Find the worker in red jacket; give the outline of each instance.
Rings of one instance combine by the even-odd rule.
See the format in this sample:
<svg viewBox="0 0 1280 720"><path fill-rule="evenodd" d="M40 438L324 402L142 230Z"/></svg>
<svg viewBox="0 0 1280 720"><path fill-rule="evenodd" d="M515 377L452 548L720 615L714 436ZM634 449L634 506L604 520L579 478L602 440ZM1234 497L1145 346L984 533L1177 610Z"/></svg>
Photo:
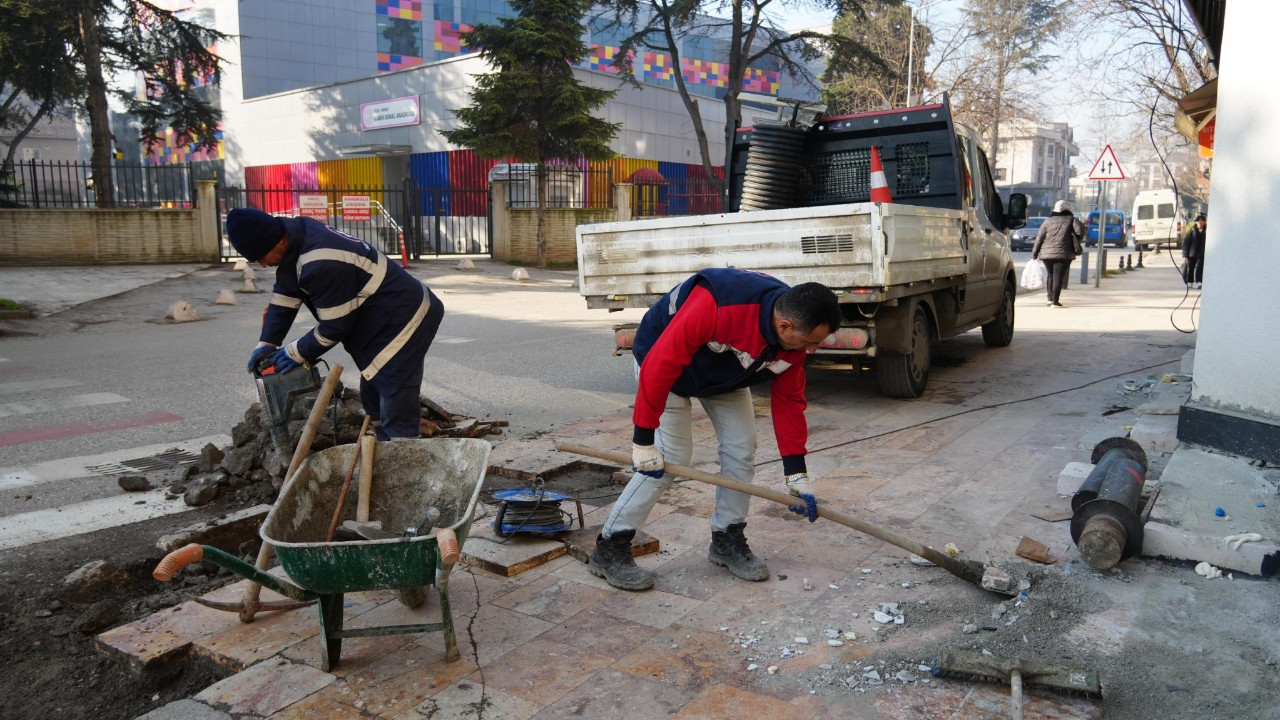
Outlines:
<svg viewBox="0 0 1280 720"><path fill-rule="evenodd" d="M765 274L732 269L709 269L696 274L666 294L647 311L637 332L633 349L639 383L633 416L633 475L605 522L589 561L589 570L622 590L641 590L653 587L653 575L636 565L629 549L636 532L672 480L663 474L667 457L677 464L688 464L692 455L691 398L697 398L715 428L719 445L720 473L746 485L754 478L755 428L750 385L770 380L772 417L788 490L805 504L791 509L815 521L818 511L805 461L807 435L804 361L840 323L840 309L833 291L815 282L791 287ZM744 534L750 495L719 488L711 521L709 560L745 580L759 581L768 578L767 566L751 552Z"/></svg>

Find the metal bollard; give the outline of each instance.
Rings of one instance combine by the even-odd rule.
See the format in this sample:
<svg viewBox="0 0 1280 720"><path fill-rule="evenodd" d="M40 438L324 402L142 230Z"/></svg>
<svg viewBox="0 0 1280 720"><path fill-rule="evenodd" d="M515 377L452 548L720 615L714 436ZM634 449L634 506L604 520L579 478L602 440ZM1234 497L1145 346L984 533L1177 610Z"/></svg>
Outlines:
<svg viewBox="0 0 1280 720"><path fill-rule="evenodd" d="M1138 246L1139 251L1138 256L1138 261L1136 267L1140 269L1144 268L1143 259L1143 246Z"/></svg>
<svg viewBox="0 0 1280 720"><path fill-rule="evenodd" d="M1133 270L1132 254L1127 254L1125 260L1125 270Z"/></svg>
<svg viewBox="0 0 1280 720"><path fill-rule="evenodd" d="M1128 438L1107 438L1095 447L1093 453L1094 469L1072 497L1071 536L1086 563L1096 569L1105 570L1139 553L1142 547L1143 529L1137 510L1148 464L1146 454L1138 444Z"/></svg>

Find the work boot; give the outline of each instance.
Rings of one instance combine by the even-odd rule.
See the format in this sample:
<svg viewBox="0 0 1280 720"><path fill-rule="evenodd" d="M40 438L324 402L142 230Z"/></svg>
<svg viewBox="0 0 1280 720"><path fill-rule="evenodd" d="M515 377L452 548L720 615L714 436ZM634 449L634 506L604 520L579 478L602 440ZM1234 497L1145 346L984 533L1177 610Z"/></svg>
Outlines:
<svg viewBox="0 0 1280 720"><path fill-rule="evenodd" d="M591 573L605 579L611 585L617 588L630 591L646 590L652 587L654 583L653 575L636 564L631 553L631 544L635 534L634 529L622 532L614 533L608 540L598 535L596 545L589 559L588 568Z"/></svg>
<svg viewBox="0 0 1280 720"><path fill-rule="evenodd" d="M734 575L742 579L752 581L762 581L768 578L769 573L766 564L753 554L745 538L744 531L746 522L731 525L724 531L713 531L708 557L712 564L725 567Z"/></svg>

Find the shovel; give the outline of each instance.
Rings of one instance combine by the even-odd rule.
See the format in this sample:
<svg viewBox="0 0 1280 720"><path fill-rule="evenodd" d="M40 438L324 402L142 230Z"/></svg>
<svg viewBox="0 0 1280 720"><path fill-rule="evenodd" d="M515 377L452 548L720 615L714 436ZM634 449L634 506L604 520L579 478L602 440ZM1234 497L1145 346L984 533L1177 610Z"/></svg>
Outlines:
<svg viewBox="0 0 1280 720"><path fill-rule="evenodd" d="M334 365L321 387L297 445L279 494L283 493L306 457L329 402L340 380L343 369L341 365ZM246 589L243 599L239 602L216 601L196 597L196 602L214 609L239 613L240 621L250 624L258 611L286 610L304 606L311 603L294 601L260 601L261 584L253 582ZM273 557L272 547L264 540L260 548L255 567L264 573L270 565Z"/></svg>
<svg viewBox="0 0 1280 720"><path fill-rule="evenodd" d="M871 536L928 560L959 578L986 590L1009 597L1016 594L1016 587L1007 589L999 583L998 577L1004 573L997 571L987 577L994 569L988 570L978 561L957 559L891 531L819 504L816 511L819 516ZM667 463L664 468L667 473L737 491L789 506L804 502L794 496L759 486L741 483L719 475L684 466ZM555 448L560 451L605 460L625 466L631 463L630 455L622 452L602 450L560 441Z"/></svg>

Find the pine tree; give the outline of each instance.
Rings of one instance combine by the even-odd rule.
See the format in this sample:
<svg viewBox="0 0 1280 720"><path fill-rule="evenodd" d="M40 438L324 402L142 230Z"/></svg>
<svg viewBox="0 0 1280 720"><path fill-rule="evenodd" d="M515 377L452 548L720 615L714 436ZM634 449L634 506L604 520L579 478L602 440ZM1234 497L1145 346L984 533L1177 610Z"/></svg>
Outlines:
<svg viewBox="0 0 1280 720"><path fill-rule="evenodd" d="M583 85L575 79L571 64L582 60L589 52L581 37L584 15L591 6L590 0L508 0L516 16L499 20L498 24L480 24L462 35L462 40L487 60L495 72L477 76L470 106L453 110L462 127L440 131L450 142L470 148L487 159L512 157L536 164L537 191L537 266L546 268L547 163L551 160L584 158L603 161L616 155L608 146L621 124L607 122L592 115L617 92Z"/></svg>

